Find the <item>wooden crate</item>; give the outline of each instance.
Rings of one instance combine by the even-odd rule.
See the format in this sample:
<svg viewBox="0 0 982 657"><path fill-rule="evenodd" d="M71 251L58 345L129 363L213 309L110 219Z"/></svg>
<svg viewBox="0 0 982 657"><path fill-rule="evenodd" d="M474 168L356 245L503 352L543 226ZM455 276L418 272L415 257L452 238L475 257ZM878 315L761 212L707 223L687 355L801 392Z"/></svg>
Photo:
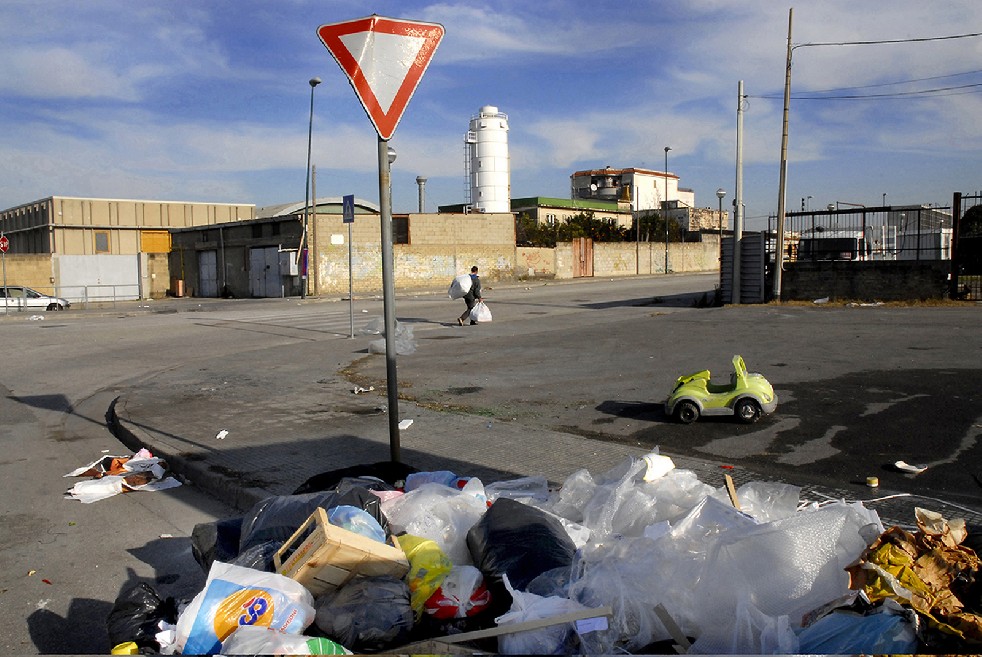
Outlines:
<svg viewBox="0 0 982 657"><path fill-rule="evenodd" d="M273 557L277 573L287 576L304 585L315 597L338 588L357 577L390 575L400 579L409 572L409 564L396 538L392 537L393 545L385 544L329 523L326 512L319 507L283 545ZM300 542L305 533L311 529L312 533ZM284 555L292 550L291 554L284 559Z"/></svg>

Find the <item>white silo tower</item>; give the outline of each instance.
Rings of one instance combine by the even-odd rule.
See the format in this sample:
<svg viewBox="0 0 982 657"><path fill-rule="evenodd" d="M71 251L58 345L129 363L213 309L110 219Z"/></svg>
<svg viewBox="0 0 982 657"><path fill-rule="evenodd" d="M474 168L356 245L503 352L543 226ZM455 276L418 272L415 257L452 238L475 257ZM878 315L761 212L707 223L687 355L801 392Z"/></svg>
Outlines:
<svg viewBox="0 0 982 657"><path fill-rule="evenodd" d="M470 120L469 129L465 139L465 164L467 179L466 198L465 202L476 212L510 212L510 165L508 149L508 117L494 106L487 105L481 108L478 114Z"/></svg>

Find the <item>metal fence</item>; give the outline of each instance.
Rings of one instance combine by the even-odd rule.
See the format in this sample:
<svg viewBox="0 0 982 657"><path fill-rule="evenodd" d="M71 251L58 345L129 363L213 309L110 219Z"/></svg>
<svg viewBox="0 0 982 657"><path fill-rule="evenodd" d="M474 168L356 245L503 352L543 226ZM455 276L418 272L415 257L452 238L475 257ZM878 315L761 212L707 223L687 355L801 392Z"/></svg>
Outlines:
<svg viewBox="0 0 982 657"><path fill-rule="evenodd" d="M845 260L850 261L900 260L950 260L952 256L953 222L950 208L914 206L906 207L884 207L856 207L787 213L785 223L785 261ZM773 232L777 226L771 226Z"/></svg>
<svg viewBox="0 0 982 657"><path fill-rule="evenodd" d="M953 196L952 212L955 219L956 236L954 242L951 275L951 295L952 299L982 300L982 234L972 232L971 228L961 223L966 213L974 207L982 205L982 193L967 195L956 192Z"/></svg>

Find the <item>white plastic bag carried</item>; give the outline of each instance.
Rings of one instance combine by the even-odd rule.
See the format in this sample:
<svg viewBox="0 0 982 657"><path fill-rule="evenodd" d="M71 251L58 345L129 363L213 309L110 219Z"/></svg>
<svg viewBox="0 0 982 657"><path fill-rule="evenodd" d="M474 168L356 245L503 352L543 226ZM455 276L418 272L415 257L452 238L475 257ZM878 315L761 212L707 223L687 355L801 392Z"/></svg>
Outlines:
<svg viewBox="0 0 982 657"><path fill-rule="evenodd" d="M472 280L470 274L462 274L455 277L449 289L448 294L451 299L458 299L462 298L470 291L472 284Z"/></svg>
<svg viewBox="0 0 982 657"><path fill-rule="evenodd" d="M470 313L470 320L480 323L487 323L492 321L492 315L487 305L482 301L475 304Z"/></svg>

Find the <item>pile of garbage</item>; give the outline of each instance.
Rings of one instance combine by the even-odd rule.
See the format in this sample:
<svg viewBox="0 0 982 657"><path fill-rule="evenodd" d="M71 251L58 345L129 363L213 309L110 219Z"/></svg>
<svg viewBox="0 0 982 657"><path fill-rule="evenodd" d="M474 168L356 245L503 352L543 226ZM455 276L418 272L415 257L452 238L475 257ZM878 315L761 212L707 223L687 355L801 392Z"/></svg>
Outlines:
<svg viewBox="0 0 982 657"><path fill-rule="evenodd" d="M961 521L918 508L915 532L882 525L877 513L854 501L803 502L795 485L761 482L714 487L654 452L642 458L630 458L599 477L580 469L555 490L540 476L490 483L449 472L421 472L396 463L373 464L317 475L290 495L265 499L244 516L196 526L191 539L196 559L208 575L204 589L188 604L162 599L145 583L122 594L108 619L113 644L129 642L134 651L189 654L278 654L407 653L496 652L502 654L749 654L958 652L982 642L982 587L979 558L968 545L979 538Z"/></svg>

